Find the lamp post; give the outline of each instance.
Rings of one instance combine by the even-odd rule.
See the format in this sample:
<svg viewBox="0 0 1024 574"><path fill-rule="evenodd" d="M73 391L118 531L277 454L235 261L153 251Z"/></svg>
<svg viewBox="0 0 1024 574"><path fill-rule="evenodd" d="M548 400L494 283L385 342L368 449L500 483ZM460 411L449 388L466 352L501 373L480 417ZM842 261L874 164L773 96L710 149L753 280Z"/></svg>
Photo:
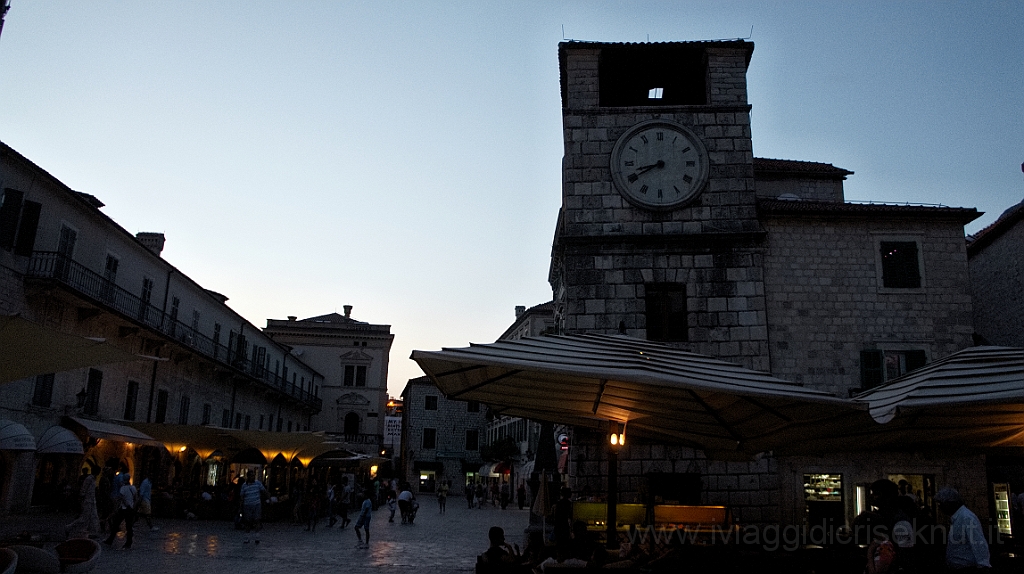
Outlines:
<svg viewBox="0 0 1024 574"><path fill-rule="evenodd" d="M625 425L610 420L609 425L608 471L607 511L606 526L606 548L611 549L618 548L618 538L616 525L617 519L617 496L618 492L617 475L617 461L618 453L624 445L625 439Z"/></svg>

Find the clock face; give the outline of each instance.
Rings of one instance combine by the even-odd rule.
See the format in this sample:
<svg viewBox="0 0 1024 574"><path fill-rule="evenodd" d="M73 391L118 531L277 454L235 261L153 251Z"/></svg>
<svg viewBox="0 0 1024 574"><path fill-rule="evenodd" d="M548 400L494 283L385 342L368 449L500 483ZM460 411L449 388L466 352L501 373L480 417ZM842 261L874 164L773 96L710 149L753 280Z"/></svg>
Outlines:
<svg viewBox="0 0 1024 574"><path fill-rule="evenodd" d="M703 144L687 129L677 124L662 120L651 120L635 125L620 137L613 148L610 166L613 180L620 193L634 205L650 209L670 209L682 206L697 197L707 183L709 170L708 156Z"/></svg>

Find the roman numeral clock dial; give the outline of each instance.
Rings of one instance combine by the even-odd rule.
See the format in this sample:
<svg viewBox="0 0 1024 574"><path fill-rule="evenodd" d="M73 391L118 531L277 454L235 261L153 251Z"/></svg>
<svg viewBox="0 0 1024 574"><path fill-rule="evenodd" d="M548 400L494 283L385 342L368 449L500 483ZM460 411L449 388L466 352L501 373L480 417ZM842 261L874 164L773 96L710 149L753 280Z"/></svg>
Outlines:
<svg viewBox="0 0 1024 574"><path fill-rule="evenodd" d="M663 120L649 120L633 126L618 139L611 154L610 165L613 181L620 194L631 203L639 207L658 210L666 210L680 207L695 199L707 184L709 169L707 152L698 138L688 129L680 125Z"/></svg>

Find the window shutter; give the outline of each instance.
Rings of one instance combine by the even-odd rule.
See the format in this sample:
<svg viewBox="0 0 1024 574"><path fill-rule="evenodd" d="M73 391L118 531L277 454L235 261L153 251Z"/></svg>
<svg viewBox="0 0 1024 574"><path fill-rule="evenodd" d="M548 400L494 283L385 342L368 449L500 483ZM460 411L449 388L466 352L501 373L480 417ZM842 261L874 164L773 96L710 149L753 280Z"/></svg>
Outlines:
<svg viewBox="0 0 1024 574"><path fill-rule="evenodd" d="M17 239L14 248L14 254L24 256L30 256L34 248L34 244L36 237L41 210L41 203L30 201L25 201L22 210L21 224L18 230Z"/></svg>
<svg viewBox="0 0 1024 574"><path fill-rule="evenodd" d="M9 188L5 188L3 193L2 202L0 202L0 247L7 248L13 247L15 243L17 225L21 212L23 196L23 192Z"/></svg>
<svg viewBox="0 0 1024 574"><path fill-rule="evenodd" d="M884 353L880 350L868 350L861 352L861 387L865 390L881 385L884 381Z"/></svg>

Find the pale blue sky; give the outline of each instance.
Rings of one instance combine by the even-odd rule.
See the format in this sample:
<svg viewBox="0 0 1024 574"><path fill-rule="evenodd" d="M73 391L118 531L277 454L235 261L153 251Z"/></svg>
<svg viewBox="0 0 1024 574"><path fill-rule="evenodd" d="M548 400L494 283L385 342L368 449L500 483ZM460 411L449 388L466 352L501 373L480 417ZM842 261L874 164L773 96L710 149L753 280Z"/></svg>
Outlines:
<svg viewBox="0 0 1024 574"><path fill-rule="evenodd" d="M847 199L976 207L987 214L966 229L975 232L1024 197L1024 54L1022 2L778 2L602 1L464 2L74 1L13 0L0 41L0 139L76 190L94 194L108 205L103 210L130 231L162 231L168 236L164 257L206 287L229 296L229 305L259 327L269 318L306 317L336 311L351 303L356 319L391 325L395 337L388 385L394 395L420 370L408 358L410 351L493 341L514 319L513 306L539 304L551 298L547 277L551 239L560 198L561 128L557 43L565 39L623 42L723 39L751 36L755 47L748 74L754 153L759 157L827 162L856 172L846 183Z"/></svg>

